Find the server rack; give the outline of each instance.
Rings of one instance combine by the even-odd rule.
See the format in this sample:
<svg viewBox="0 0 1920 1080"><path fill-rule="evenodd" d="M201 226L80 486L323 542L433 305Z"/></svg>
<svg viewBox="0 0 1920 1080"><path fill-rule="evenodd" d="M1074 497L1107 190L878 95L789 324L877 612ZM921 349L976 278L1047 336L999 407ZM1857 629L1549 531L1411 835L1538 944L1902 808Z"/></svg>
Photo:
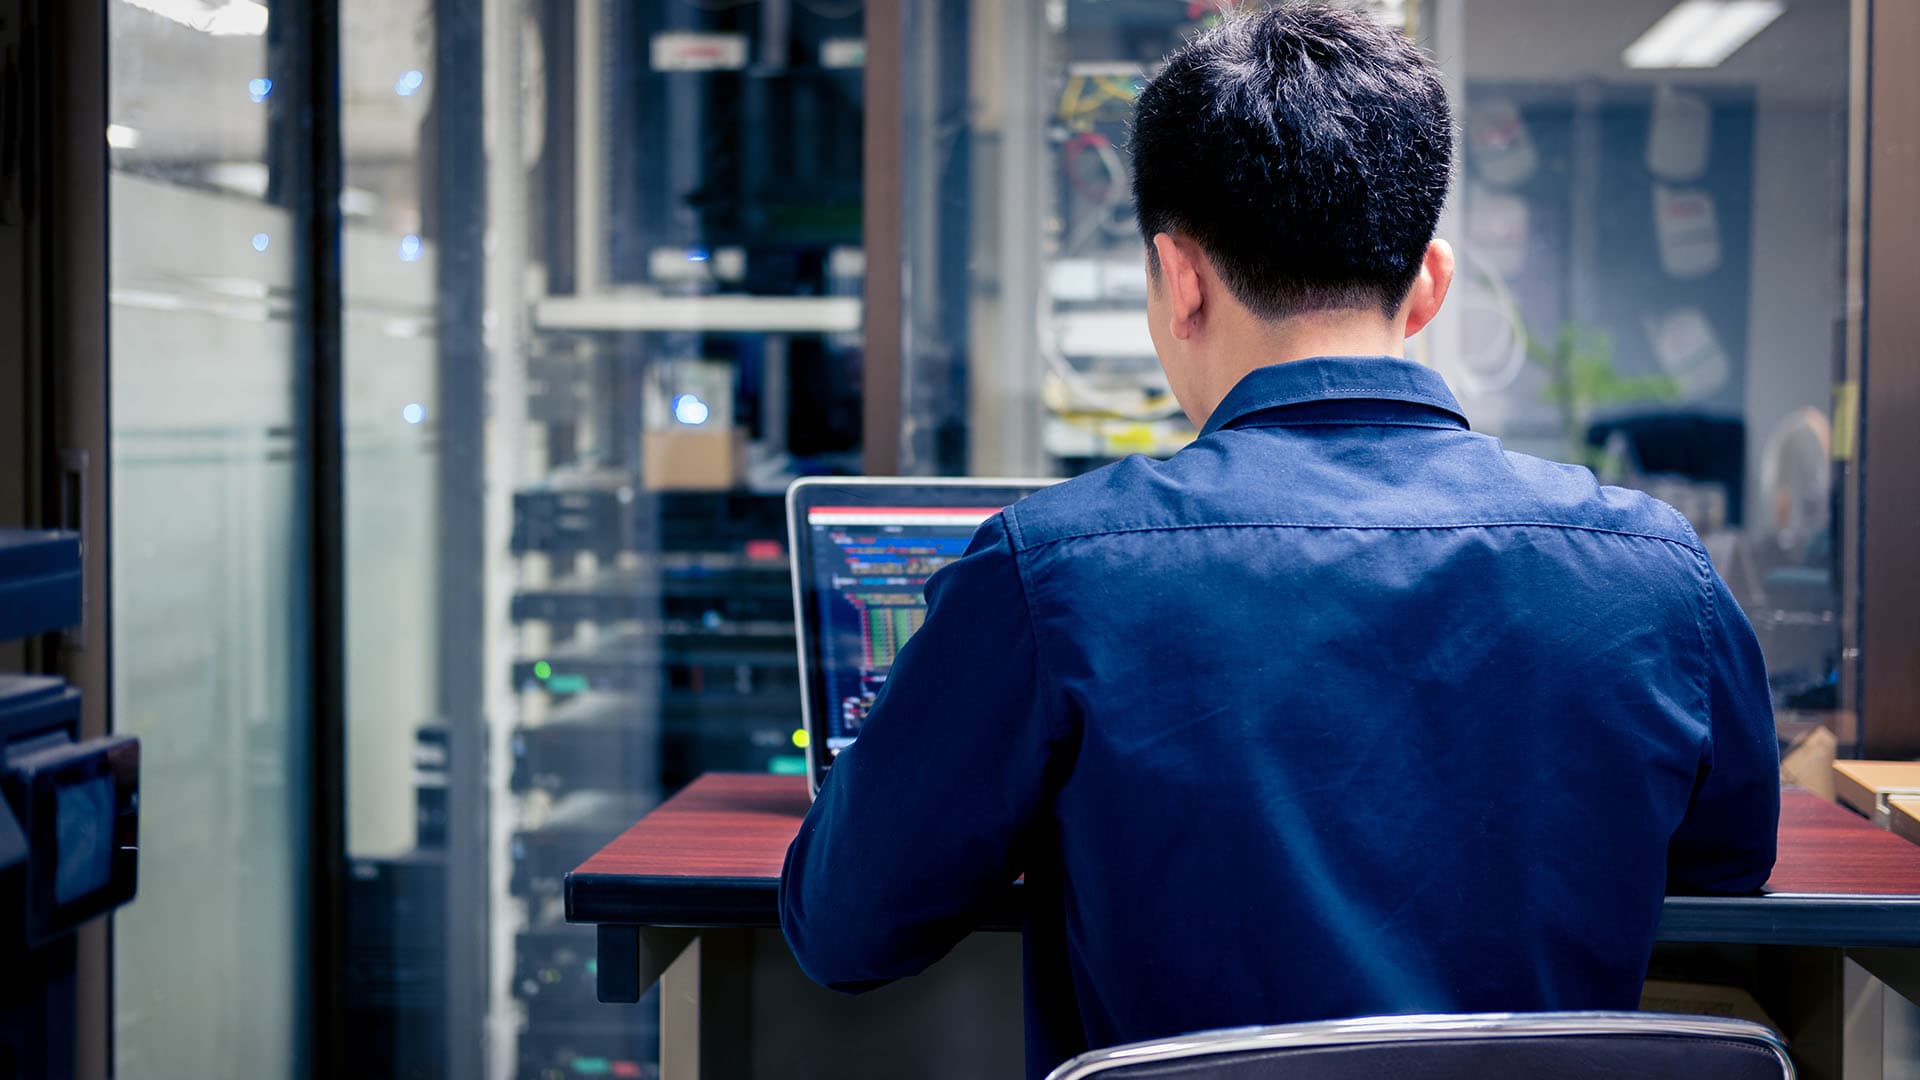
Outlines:
<svg viewBox="0 0 1920 1080"><path fill-rule="evenodd" d="M541 1079L655 1075L658 1001L606 1006L594 998L593 932L563 922L562 876L663 798L706 770L803 772L797 739L799 696L781 493L791 476L856 467L859 396L861 4L603 4L590 1L536 5L547 57L549 139L530 183L530 261L539 266L546 292L530 297L522 397L493 412L525 418L516 434L526 469L512 481L508 566L511 655L482 677L510 688L510 713L489 717L506 760L490 765L488 803L505 852L488 912L495 957L493 1074Z"/></svg>
<svg viewBox="0 0 1920 1080"><path fill-rule="evenodd" d="M652 999L630 1007L601 1005L594 997L593 932L563 923L560 892L564 874L671 792L706 770L784 770L798 762L790 739L797 700L779 497L715 493L641 494L626 486L596 485L584 491L541 487L516 497L516 552L526 583L511 605L524 650L509 673L523 705L512 729L508 804L515 815L510 889L523 920L515 936L513 995L526 1017L518 1051L520 1076L588 1075L597 1070L646 1070L654 1059L658 1006Z"/></svg>

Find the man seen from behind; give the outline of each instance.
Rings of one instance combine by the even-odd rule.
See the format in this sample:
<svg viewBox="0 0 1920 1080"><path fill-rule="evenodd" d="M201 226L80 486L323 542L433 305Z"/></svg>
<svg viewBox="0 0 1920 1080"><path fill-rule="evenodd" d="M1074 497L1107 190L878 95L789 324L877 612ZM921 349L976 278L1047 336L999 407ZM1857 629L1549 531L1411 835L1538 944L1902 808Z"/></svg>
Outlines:
<svg viewBox="0 0 1920 1080"><path fill-rule="evenodd" d="M1756 890L1772 868L1779 797L1775 737L1763 664L1752 630L1685 519L1650 496L1598 485L1589 470L1515 454L1473 430L1440 376L1403 358L1405 340L1436 317L1454 272L1452 251L1433 235L1451 177L1455 125L1434 64L1405 38L1343 8L1301 3L1222 23L1171 56L1138 98L1132 142L1134 190L1149 276L1149 330L1170 384L1201 437L1164 462L1135 457L1042 491L984 523L966 555L931 578L927 621L900 653L857 743L839 757L789 854L781 892L783 928L802 967L824 985L856 991L920 972L941 957L1024 877L1029 1075L1092 1047L1213 1028L1390 1013L1635 1008L1665 894Z"/></svg>

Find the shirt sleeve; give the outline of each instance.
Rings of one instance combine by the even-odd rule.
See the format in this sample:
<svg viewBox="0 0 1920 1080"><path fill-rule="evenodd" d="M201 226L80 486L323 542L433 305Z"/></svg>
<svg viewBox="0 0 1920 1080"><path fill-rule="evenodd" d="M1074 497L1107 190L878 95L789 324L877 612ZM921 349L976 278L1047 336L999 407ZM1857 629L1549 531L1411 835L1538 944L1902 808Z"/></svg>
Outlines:
<svg viewBox="0 0 1920 1080"><path fill-rule="evenodd" d="M945 955L1022 873L1024 839L1049 802L1048 776L1055 750L1035 637L1022 581L1002 516L983 524L964 557L938 571L928 582L926 620L900 651L854 745L840 753L788 853L780 888L781 927L803 971L822 985L855 993L921 971Z"/></svg>
<svg viewBox="0 0 1920 1080"><path fill-rule="evenodd" d="M1705 615L1709 692L1710 746L1685 817L1669 846L1668 892L1680 894L1735 894L1757 891L1769 876L1775 861L1780 800L1778 746L1763 658L1752 628L1720 577L1709 566L1709 600Z"/></svg>

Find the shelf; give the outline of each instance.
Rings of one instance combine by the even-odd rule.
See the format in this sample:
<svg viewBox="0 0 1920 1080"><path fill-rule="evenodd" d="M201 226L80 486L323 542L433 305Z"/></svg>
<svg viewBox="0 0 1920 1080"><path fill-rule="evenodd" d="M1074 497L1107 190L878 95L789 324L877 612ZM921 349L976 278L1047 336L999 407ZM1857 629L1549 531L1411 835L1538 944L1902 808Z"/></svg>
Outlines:
<svg viewBox="0 0 1920 1080"><path fill-rule="evenodd" d="M641 818L659 801L650 793L627 791L623 792L575 792L557 798L542 822L515 830L512 839L511 891L519 896L558 895L563 877L570 869Z"/></svg>
<svg viewBox="0 0 1920 1080"><path fill-rule="evenodd" d="M1135 307L1119 310L1060 311L1052 315L1060 353L1069 356L1133 357L1151 358L1156 356L1144 309Z"/></svg>
<svg viewBox="0 0 1920 1080"><path fill-rule="evenodd" d="M571 695L554 708L544 723L515 726L514 733L530 740L608 737L605 733L633 729L650 733L672 728L698 729L712 720L730 728L769 723L790 729L799 723L799 696L791 686L749 693L668 690L651 694L600 692Z"/></svg>
<svg viewBox="0 0 1920 1080"><path fill-rule="evenodd" d="M797 685L798 675L791 624L750 624L718 630L687 626L662 627L675 632L663 636L640 629L627 629L601 635L591 642L564 642L538 658L526 657L513 664L512 683L521 690L540 689L561 697L589 690L624 692L648 691L665 682L669 689L678 688L674 678L700 679L688 689L707 688L707 674L711 674L711 691L717 693L731 686L736 693L756 693ZM662 666L681 670L656 678ZM707 669L699 676L689 669Z"/></svg>
<svg viewBox="0 0 1920 1080"><path fill-rule="evenodd" d="M544 586L525 587L515 594L510 608L513 621L541 620L555 623L637 621L689 622L717 627L723 624L778 622L791 623L793 609L790 577L785 561L763 560L753 564L737 559L738 566L711 568L705 566L610 568L582 577L571 577Z"/></svg>
<svg viewBox="0 0 1920 1080"><path fill-rule="evenodd" d="M559 706L545 724L515 727L512 737L513 761L511 788L516 792L620 791L633 787L636 777L660 774L665 763L713 762L718 754L729 768L765 768L767 757L793 752L790 735L799 724L799 695L792 686L776 691L750 694L670 692L663 695L583 694Z"/></svg>
<svg viewBox="0 0 1920 1080"><path fill-rule="evenodd" d="M513 554L543 553L563 558L586 551L609 557L621 551L647 552L662 567L709 564L718 570L732 560L773 565L785 572L785 514L782 496L739 493L641 492L626 474L604 473L588 478L569 478L568 483L517 492L514 496Z"/></svg>
<svg viewBox="0 0 1920 1080"><path fill-rule="evenodd" d="M613 332L662 331L763 333L849 333L861 330L863 315L861 298L848 296L807 297L742 295L667 296L649 294L606 293L593 295L547 297L534 303L533 322L539 329Z"/></svg>

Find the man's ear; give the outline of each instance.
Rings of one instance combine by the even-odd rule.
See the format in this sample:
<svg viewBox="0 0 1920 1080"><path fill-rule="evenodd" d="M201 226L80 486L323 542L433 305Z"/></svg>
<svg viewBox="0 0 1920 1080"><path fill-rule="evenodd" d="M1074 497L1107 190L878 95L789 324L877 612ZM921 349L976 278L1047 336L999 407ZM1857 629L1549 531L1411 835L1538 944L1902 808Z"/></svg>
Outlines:
<svg viewBox="0 0 1920 1080"><path fill-rule="evenodd" d="M1167 298L1167 328L1173 337L1184 340L1189 338L1198 330L1203 313L1203 293L1196 253L1188 242L1163 232L1155 235L1153 241Z"/></svg>
<svg viewBox="0 0 1920 1080"><path fill-rule="evenodd" d="M1451 284L1455 270L1455 258L1450 246L1445 240L1435 239L1429 243L1424 254L1419 274L1403 305L1406 321L1405 336L1411 337L1430 323L1440 310Z"/></svg>

